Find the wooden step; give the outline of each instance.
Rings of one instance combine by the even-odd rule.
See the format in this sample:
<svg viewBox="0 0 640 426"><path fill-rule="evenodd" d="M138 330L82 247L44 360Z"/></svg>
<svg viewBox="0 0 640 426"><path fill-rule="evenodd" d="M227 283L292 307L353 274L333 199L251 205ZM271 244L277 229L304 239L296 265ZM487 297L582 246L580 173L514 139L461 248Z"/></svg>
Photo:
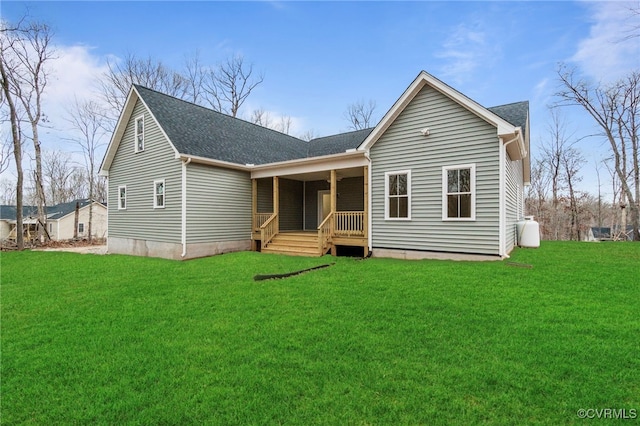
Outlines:
<svg viewBox="0 0 640 426"><path fill-rule="evenodd" d="M310 232L283 232L273 237L273 238L262 252L267 253L275 253L291 255L308 256L319 256L318 245L318 238L316 233Z"/></svg>

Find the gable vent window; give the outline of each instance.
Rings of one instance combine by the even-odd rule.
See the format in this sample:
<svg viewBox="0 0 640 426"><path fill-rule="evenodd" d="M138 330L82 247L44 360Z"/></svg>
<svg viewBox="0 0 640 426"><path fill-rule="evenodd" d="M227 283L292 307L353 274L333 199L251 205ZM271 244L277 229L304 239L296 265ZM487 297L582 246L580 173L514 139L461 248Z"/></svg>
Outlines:
<svg viewBox="0 0 640 426"><path fill-rule="evenodd" d="M154 183L154 208L165 208L165 180L155 180Z"/></svg>
<svg viewBox="0 0 640 426"><path fill-rule="evenodd" d="M468 165L443 167L442 186L443 184L443 206L442 210L443 220L475 220L475 163Z"/></svg>
<svg viewBox="0 0 640 426"><path fill-rule="evenodd" d="M144 151L144 116L141 116L135 119L135 153L139 152Z"/></svg>

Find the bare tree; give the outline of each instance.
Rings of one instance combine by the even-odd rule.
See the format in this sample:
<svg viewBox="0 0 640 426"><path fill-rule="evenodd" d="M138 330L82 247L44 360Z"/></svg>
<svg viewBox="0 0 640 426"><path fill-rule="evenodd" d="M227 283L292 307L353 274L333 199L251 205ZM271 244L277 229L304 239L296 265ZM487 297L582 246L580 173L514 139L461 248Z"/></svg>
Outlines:
<svg viewBox="0 0 640 426"><path fill-rule="evenodd" d="M72 140L81 148L87 173L89 188L89 207L88 240L92 240L93 201L95 200L95 180L99 150L106 144L104 140L107 133L105 123L104 112L97 102L90 100L81 102L76 98L74 103L68 112L67 116L67 120L78 134Z"/></svg>
<svg viewBox="0 0 640 426"><path fill-rule="evenodd" d="M69 195L72 192L69 187L71 178L75 171L72 165L71 157L68 153L61 151L45 151L43 154L43 174L47 190L48 199L53 205L70 201Z"/></svg>
<svg viewBox="0 0 640 426"><path fill-rule="evenodd" d="M369 100L367 104L362 100L357 101L357 102L350 104L345 112L345 117L349 123L349 129L356 130L365 129L374 126L373 114L376 107L376 102L373 100Z"/></svg>
<svg viewBox="0 0 640 426"><path fill-rule="evenodd" d="M569 198L570 217L569 240L575 240L580 241L581 237L581 228L579 206L578 199L579 195L576 189L576 184L580 182L582 177L578 174L582 166L586 161L581 153L574 146L570 146L562 151L561 161L564 175L564 180L567 187Z"/></svg>
<svg viewBox="0 0 640 426"><path fill-rule="evenodd" d="M37 200L39 224L44 226L46 222L46 200L43 183L41 142L39 135L39 125L46 120L42 108L42 98L45 91L49 74L46 65L55 57L51 43L53 34L51 28L46 24L35 22L29 22L17 31L2 33L10 39L7 43L8 47L2 51L3 57L9 57L13 64L7 71L6 77L9 81L8 88L12 95L21 105L30 125L35 157L35 189ZM38 226L38 235L41 240L45 233L41 226Z"/></svg>
<svg viewBox="0 0 640 426"><path fill-rule="evenodd" d="M609 143L614 161L614 168L622 186L623 196L629 203L629 211L633 227L633 237L634 241L640 241L640 178L639 155L640 105L640 71L632 71L624 78L613 84L595 86L584 79L576 77L576 70L562 65L557 72L563 87L557 94L564 104L581 106L594 120Z"/></svg>
<svg viewBox="0 0 640 426"><path fill-rule="evenodd" d="M263 82L264 78L263 74L253 75L253 64L245 65L243 56L238 55L229 58L216 69L210 71L204 84L205 97L209 104L214 110L228 114L234 117L238 115L239 110L256 86Z"/></svg>
<svg viewBox="0 0 640 426"><path fill-rule="evenodd" d="M0 148L0 174L7 170L10 164L10 160L12 156L13 144L11 138L7 137L3 137Z"/></svg>
<svg viewBox="0 0 640 426"><path fill-rule="evenodd" d="M525 200L527 213L534 215L540 223L542 233L544 236L548 235L548 218L546 204L548 197L548 192L550 184L550 176L545 163L540 158L536 158L532 163L531 170L531 183L526 189L526 198Z"/></svg>
<svg viewBox="0 0 640 426"><path fill-rule="evenodd" d="M192 57L185 57L184 78L186 87L185 89L184 100L186 100L196 104L202 104L203 90L205 79L208 73L207 69L201 62L199 50L195 52Z"/></svg>
<svg viewBox="0 0 640 426"><path fill-rule="evenodd" d="M313 129L309 129L311 130L308 130L304 133L299 136L299 140L300 139L307 141L307 142L318 137L318 136Z"/></svg>
<svg viewBox="0 0 640 426"><path fill-rule="evenodd" d="M260 108L253 110L249 119L253 123L265 127L269 128L272 124L272 120L269 112L263 108Z"/></svg>
<svg viewBox="0 0 640 426"><path fill-rule="evenodd" d="M564 239L562 233L563 223L565 219L562 203L560 202L561 192L564 188L565 178L563 159L565 152L571 148L574 143L570 143L567 134L566 123L560 115L558 110L550 108L550 120L547 125L547 136L541 145L541 160L546 169L546 173L551 187L551 195L552 209L547 219L546 228L550 233L549 237L554 240Z"/></svg>
<svg viewBox="0 0 640 426"><path fill-rule="evenodd" d="M167 67L162 62L149 57L140 59L133 54L129 54L121 61L107 61L108 70L100 81L101 92L104 100L112 109L109 118L114 123L123 107L132 84L139 84L172 96L183 98L189 93L193 96L186 78L178 72Z"/></svg>
<svg viewBox="0 0 640 426"><path fill-rule="evenodd" d="M9 53L16 39L12 36L12 32L17 31L17 27L13 28L6 26L4 21L0 21L1 28L0 37L0 72L2 91L2 104L7 104L9 118L11 125L11 132L13 144L13 151L16 170L16 189L15 193L16 203L16 242L18 250L24 249L23 226L23 202L24 176L22 164L22 140L16 98L10 78L11 74L15 73L18 66L14 57Z"/></svg>

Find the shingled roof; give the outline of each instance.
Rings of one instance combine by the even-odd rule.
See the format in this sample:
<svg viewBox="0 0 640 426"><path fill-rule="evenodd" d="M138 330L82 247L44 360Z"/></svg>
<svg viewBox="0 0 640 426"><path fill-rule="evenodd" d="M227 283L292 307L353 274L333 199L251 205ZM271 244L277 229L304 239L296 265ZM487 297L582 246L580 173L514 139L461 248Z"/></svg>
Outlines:
<svg viewBox="0 0 640 426"><path fill-rule="evenodd" d="M487 108L487 109L513 125L522 128L523 132L526 132L527 121L529 108L529 101L523 101Z"/></svg>
<svg viewBox="0 0 640 426"><path fill-rule="evenodd" d="M308 157L320 156L338 153L357 148L366 138L374 128L368 128L360 130L329 136L313 139L309 142Z"/></svg>
<svg viewBox="0 0 640 426"><path fill-rule="evenodd" d="M307 142L289 135L236 118L212 110L135 84L135 89L148 107L180 154L196 156L239 164L253 164L257 165L339 153L358 147L373 128L313 139Z"/></svg>
<svg viewBox="0 0 640 426"><path fill-rule="evenodd" d="M304 141L285 134L184 101L135 84L136 90L157 120L179 153L224 161L239 164L260 164L283 161L305 157L307 151Z"/></svg>
<svg viewBox="0 0 640 426"><path fill-rule="evenodd" d="M370 128L313 139L307 142L289 135L179 99L139 85L134 85L136 91L158 122L178 152L183 155L200 157L243 165L248 164L258 165L341 153L358 148L374 128ZM515 126L519 126L526 132L529 103L526 101L486 108L490 111Z"/></svg>

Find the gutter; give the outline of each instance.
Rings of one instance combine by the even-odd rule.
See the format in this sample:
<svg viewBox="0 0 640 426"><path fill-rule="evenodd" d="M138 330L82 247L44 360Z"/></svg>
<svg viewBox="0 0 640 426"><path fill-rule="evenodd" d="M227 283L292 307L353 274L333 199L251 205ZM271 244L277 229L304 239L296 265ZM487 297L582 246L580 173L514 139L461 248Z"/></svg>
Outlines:
<svg viewBox="0 0 640 426"><path fill-rule="evenodd" d="M515 130L514 135L515 135L513 139L506 141L508 142L504 142L504 147L506 148L510 144L514 142L519 142L518 145L518 150L521 157L520 159L524 159L527 155L527 153L526 149L524 145L524 139L523 141L522 131L520 127L516 127Z"/></svg>

